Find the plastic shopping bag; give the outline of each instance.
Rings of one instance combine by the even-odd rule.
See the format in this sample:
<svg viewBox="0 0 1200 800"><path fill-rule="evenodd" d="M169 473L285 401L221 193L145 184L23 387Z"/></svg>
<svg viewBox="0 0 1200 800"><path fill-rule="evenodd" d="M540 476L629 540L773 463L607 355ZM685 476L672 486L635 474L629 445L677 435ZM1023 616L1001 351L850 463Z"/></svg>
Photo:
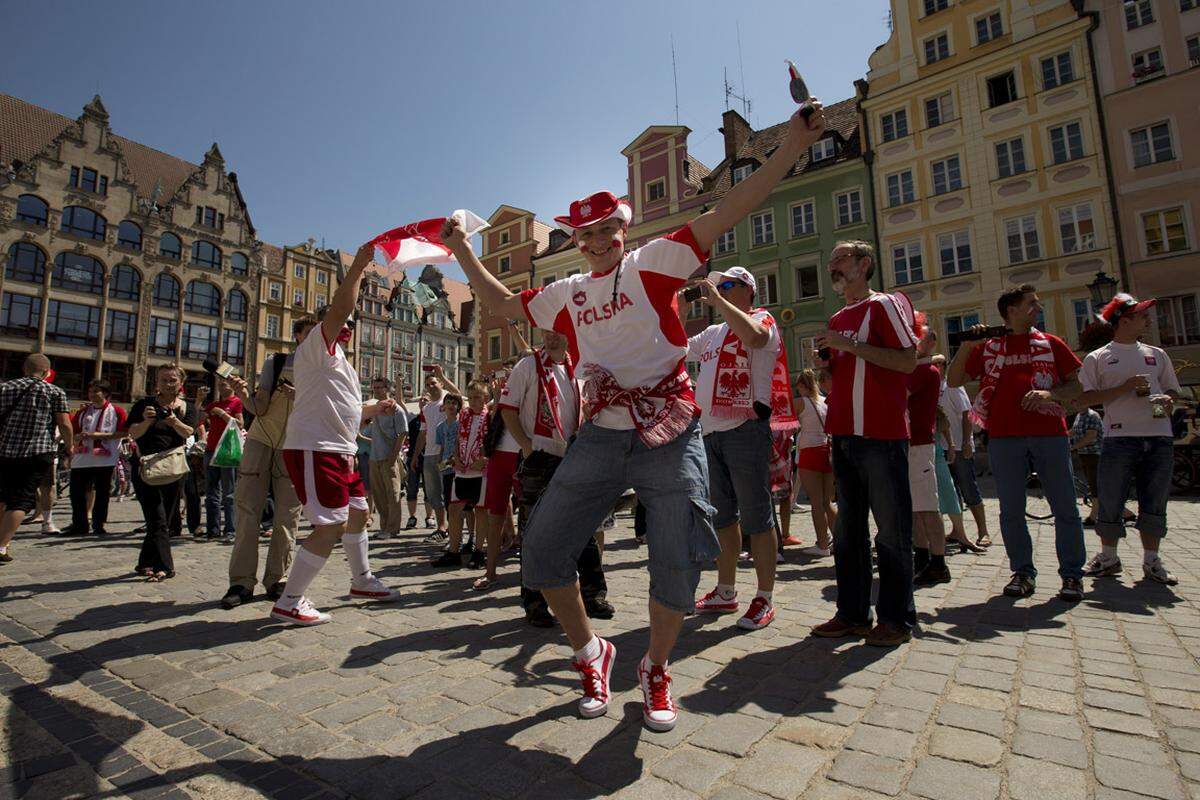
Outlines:
<svg viewBox="0 0 1200 800"><path fill-rule="evenodd" d="M243 453L243 444L241 431L236 424L228 424L225 428L210 462L213 466L224 467L236 467L240 465Z"/></svg>

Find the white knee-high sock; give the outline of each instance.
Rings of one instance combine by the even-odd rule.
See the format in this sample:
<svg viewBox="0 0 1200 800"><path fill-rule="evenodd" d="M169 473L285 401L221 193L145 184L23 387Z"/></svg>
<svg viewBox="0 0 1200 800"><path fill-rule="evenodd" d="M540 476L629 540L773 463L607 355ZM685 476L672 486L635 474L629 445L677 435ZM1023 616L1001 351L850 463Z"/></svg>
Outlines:
<svg viewBox="0 0 1200 800"><path fill-rule="evenodd" d="M327 558L319 556L301 546L298 550L282 595L277 603L279 607L289 610L294 609L326 562Z"/></svg>
<svg viewBox="0 0 1200 800"><path fill-rule="evenodd" d="M365 531L358 533L347 533L342 536L342 545L350 569L352 580L356 582L361 582L371 577L368 554L368 535Z"/></svg>

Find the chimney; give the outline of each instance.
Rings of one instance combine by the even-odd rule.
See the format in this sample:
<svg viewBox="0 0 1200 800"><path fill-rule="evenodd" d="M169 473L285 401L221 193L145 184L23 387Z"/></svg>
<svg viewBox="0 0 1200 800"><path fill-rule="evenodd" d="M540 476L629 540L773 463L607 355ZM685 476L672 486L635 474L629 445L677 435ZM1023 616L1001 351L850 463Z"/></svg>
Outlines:
<svg viewBox="0 0 1200 800"><path fill-rule="evenodd" d="M728 162L735 158L737 153L750 137L753 131L748 122L737 112L731 109L723 112L721 132L724 136L725 150L725 158Z"/></svg>

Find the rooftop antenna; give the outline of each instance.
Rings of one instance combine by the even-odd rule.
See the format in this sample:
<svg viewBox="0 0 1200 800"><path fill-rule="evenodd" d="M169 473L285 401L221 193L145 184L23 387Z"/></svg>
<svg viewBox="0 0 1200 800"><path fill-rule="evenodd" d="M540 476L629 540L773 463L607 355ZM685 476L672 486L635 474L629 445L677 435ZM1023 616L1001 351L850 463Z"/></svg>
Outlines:
<svg viewBox="0 0 1200 800"><path fill-rule="evenodd" d="M751 103L746 90L746 85L742 55L742 49L740 37L740 20L737 20L736 26L739 62L739 69L741 86L742 90L747 96L742 98L744 106L745 116L749 122L750 117Z"/></svg>
<svg viewBox="0 0 1200 800"><path fill-rule="evenodd" d="M724 90L725 92L725 110L729 111L729 100L731 97L739 100L743 102L744 116L748 119L752 105L750 99L736 93L734 88L728 81L726 67L725 72Z"/></svg>
<svg viewBox="0 0 1200 800"><path fill-rule="evenodd" d="M675 124L679 126L679 109L677 71L675 49L674 47L673 32L670 37L671 47L672 63L674 86L675 112Z"/></svg>

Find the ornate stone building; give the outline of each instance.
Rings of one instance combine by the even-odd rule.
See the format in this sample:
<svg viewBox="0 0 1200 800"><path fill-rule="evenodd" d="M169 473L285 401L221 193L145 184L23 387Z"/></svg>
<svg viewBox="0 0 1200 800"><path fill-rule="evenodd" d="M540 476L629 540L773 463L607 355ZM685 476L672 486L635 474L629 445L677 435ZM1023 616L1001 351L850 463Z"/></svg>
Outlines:
<svg viewBox="0 0 1200 800"><path fill-rule="evenodd" d="M335 250L325 250L315 246L315 240L311 239L303 243L282 248L267 244L262 244L263 270L258 282L261 301L256 308L257 329L259 334L258 363L262 364L269 353L294 351L296 343L292 335L292 324L296 319L313 315L320 306L328 304L337 285L339 274L339 253Z"/></svg>
<svg viewBox="0 0 1200 800"><path fill-rule="evenodd" d="M0 249L6 260L0 283L0 378L19 376L24 355L40 349L52 358L59 383L73 399L82 397L88 381L101 376L113 383L115 400L128 401L145 394L155 365L178 361L198 379L204 358L223 359L250 373L258 367L255 327L247 321L257 302L262 253L234 172L229 172L215 143L198 166L116 135L98 95L76 120L0 93Z"/></svg>

